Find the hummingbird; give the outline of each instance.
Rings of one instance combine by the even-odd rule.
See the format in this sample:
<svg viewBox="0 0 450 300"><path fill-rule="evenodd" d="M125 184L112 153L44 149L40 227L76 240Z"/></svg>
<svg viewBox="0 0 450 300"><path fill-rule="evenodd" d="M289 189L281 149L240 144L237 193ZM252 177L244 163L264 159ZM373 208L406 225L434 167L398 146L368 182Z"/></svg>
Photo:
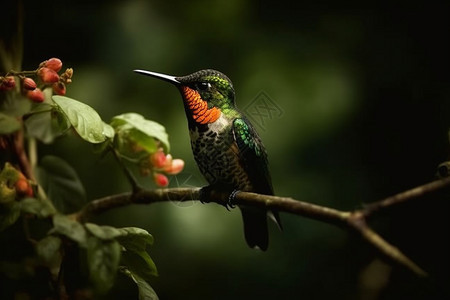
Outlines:
<svg viewBox="0 0 450 300"><path fill-rule="evenodd" d="M230 192L230 200L240 191L252 192L269 195L274 195L269 169L266 150L257 132L247 117L235 105L235 92L231 80L221 72L209 69L198 71L189 75L179 77L143 70L133 70L137 73L160 79L175 85L181 94L187 119L193 154L200 171L210 185L201 189L201 195L206 195L213 190ZM268 248L268 236L267 219L268 215L281 228L281 224L278 212L240 205L244 228L244 234L247 244L252 248L258 248L264 251Z"/></svg>

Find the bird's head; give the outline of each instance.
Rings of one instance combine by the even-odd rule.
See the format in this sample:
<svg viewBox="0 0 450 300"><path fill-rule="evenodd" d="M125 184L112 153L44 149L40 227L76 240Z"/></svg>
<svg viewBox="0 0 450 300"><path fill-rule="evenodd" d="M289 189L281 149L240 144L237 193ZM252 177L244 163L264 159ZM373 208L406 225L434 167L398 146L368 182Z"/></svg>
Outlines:
<svg viewBox="0 0 450 300"><path fill-rule="evenodd" d="M178 77L164 74L141 70L135 70L137 73L157 78L171 83L178 87L183 98L186 112L196 123L205 124L211 123L217 120L223 112L226 114L233 110L235 106L234 100L235 96L234 89L231 80L225 75L218 71L210 69L206 69L184 76Z"/></svg>

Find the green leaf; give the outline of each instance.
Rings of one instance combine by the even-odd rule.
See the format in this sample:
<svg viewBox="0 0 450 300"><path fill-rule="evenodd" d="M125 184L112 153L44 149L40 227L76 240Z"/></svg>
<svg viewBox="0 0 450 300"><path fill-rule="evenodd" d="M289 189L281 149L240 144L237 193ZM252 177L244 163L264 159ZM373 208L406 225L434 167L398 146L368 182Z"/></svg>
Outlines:
<svg viewBox="0 0 450 300"><path fill-rule="evenodd" d="M87 259L90 277L91 281L98 292L103 293L109 290L113 285L117 272L120 260L121 248L118 242L114 240L106 241L98 238L94 236L90 236L87 241Z"/></svg>
<svg viewBox="0 0 450 300"><path fill-rule="evenodd" d="M59 157L53 156L46 156L41 159L40 164L37 170L37 179L41 186L42 186L53 203L58 210L64 213L69 213L80 209L86 201L85 191L79 178L75 171L69 164Z"/></svg>
<svg viewBox="0 0 450 300"><path fill-rule="evenodd" d="M6 228L15 223L20 216L20 204L17 202L13 202L6 205L0 205L0 231L4 230Z"/></svg>
<svg viewBox="0 0 450 300"><path fill-rule="evenodd" d="M112 139L114 137L115 133L114 128L110 125L102 121L103 123L103 132L106 137L110 139Z"/></svg>
<svg viewBox="0 0 450 300"><path fill-rule="evenodd" d="M12 117L0 112L0 135L13 133L21 128L20 122L16 118Z"/></svg>
<svg viewBox="0 0 450 300"><path fill-rule="evenodd" d="M0 170L0 205L3 204L3 205L8 204L14 201L16 197L16 193L15 184L19 178L20 171L19 171L8 162L5 162L3 169Z"/></svg>
<svg viewBox="0 0 450 300"><path fill-rule="evenodd" d="M55 214L57 212L56 210L50 202L45 200L39 200L35 198L26 198L20 201L21 206L21 210L24 212L33 214L39 216L37 217L45 218Z"/></svg>
<svg viewBox="0 0 450 300"><path fill-rule="evenodd" d="M146 249L148 245L152 245L154 241L153 236L143 229L135 227L125 227L117 229L120 231L120 236L117 238L118 242L128 250L135 251L141 251Z"/></svg>
<svg viewBox="0 0 450 300"><path fill-rule="evenodd" d="M49 104L45 103L41 103L33 108L33 110L26 116L24 124L25 124L27 131L30 136L34 137L44 143L48 144L54 141L54 139L60 136L66 132L71 126L68 120L64 114L60 111L55 109L55 107Z"/></svg>
<svg viewBox="0 0 450 300"><path fill-rule="evenodd" d="M145 229L130 227L117 229L123 234L116 239L126 250L126 251L122 253L122 261L129 269L145 279L148 280L153 276L158 276L157 269L155 264L146 250L147 246L153 244L153 238Z"/></svg>
<svg viewBox="0 0 450 300"><path fill-rule="evenodd" d="M1 180L0 178L0 205L3 205L8 204L15 201L16 193L16 191L14 187L9 188L8 183L6 180Z"/></svg>
<svg viewBox="0 0 450 300"><path fill-rule="evenodd" d="M157 268L155 264L149 255L146 251L135 252L129 251L123 251L122 254L122 264L129 268L132 271L142 277L145 281L150 281L152 277L158 276Z"/></svg>
<svg viewBox="0 0 450 300"><path fill-rule="evenodd" d="M36 253L44 265L51 267L59 267L59 263L61 259L61 255L60 250L62 241L59 237L53 236L48 236L37 242L35 247Z"/></svg>
<svg viewBox="0 0 450 300"><path fill-rule="evenodd" d="M80 136L80 137L89 142L94 144L104 142L110 134L109 130L105 134L104 129L105 127L103 122L97 112L89 106L76 100L63 96L56 95L51 98L58 106L66 116L73 127Z"/></svg>
<svg viewBox="0 0 450 300"><path fill-rule="evenodd" d="M138 162L144 159L148 159L149 153L149 148L142 145L137 141L132 138L132 132L139 132L133 129L125 130L122 128L127 127L131 127L126 124L120 128L115 137L114 142L114 149L118 151L121 155L127 158L131 161ZM150 137L154 145L154 149L156 150L157 140Z"/></svg>
<svg viewBox="0 0 450 300"><path fill-rule="evenodd" d="M156 293L152 287L142 278L138 275L132 272L127 269L123 269L122 272L133 280L136 284L138 288L139 294L139 300L157 300L159 299Z"/></svg>
<svg viewBox="0 0 450 300"><path fill-rule="evenodd" d="M53 216L53 227L50 233L55 233L63 235L76 242L81 246L85 247L87 243L87 235L86 230L82 224L76 221L75 221L64 215L57 214Z"/></svg>
<svg viewBox="0 0 450 300"><path fill-rule="evenodd" d="M110 145L114 140L115 132L113 128L113 127L106 123L103 123L104 127L104 133L107 138L103 143L94 144L94 153L98 154L105 155L107 151L111 150Z"/></svg>
<svg viewBox="0 0 450 300"><path fill-rule="evenodd" d="M128 133L128 138L134 142L140 145L145 150L150 153L152 153L156 152L158 148L158 144L156 140L152 137L147 135L141 131L135 129L131 129Z"/></svg>
<svg viewBox="0 0 450 300"><path fill-rule="evenodd" d="M149 120L145 119L142 115L135 113L128 113L120 115L114 117L111 122L112 128L113 126L117 132L122 130L130 134L130 137L134 139L138 142L144 147L155 148L152 144L148 139L149 137L154 138L160 141L166 153L169 151L170 145L168 140L168 136L165 130L164 126L156 122ZM131 125L129 126L121 127L124 125ZM139 133L133 132L138 131Z"/></svg>
<svg viewBox="0 0 450 300"><path fill-rule="evenodd" d="M90 233L96 237L103 240L112 240L116 238L121 235L121 231L118 229L114 227L108 226L100 226L96 224L90 223L86 223L85 226Z"/></svg>
<svg viewBox="0 0 450 300"><path fill-rule="evenodd" d="M60 238L55 236L47 236L42 239L35 244L35 250L40 263L47 267L51 274L56 278L59 274L62 260L62 256L61 249L62 242Z"/></svg>
<svg viewBox="0 0 450 300"><path fill-rule="evenodd" d="M15 183L19 178L19 172L11 163L7 162L6 161L3 168L0 172L0 181L4 182L9 186L13 186Z"/></svg>

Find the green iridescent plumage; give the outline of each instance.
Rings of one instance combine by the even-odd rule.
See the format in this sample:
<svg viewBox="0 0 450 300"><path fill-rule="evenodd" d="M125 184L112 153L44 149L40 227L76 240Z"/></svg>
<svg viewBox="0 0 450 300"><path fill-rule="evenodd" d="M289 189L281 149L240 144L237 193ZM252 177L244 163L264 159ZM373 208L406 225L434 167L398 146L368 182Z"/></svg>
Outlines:
<svg viewBox="0 0 450 300"><path fill-rule="evenodd" d="M273 194L273 190L270 175L268 168L268 164L267 155L261 140L249 121L245 118L238 118L233 121L233 127L234 139L239 149L240 158L244 168L248 174L256 192L264 194Z"/></svg>
<svg viewBox="0 0 450 300"><path fill-rule="evenodd" d="M185 106L194 157L201 172L209 183L211 189L224 189L230 192L239 191L247 191L270 195L273 193L266 152L261 140L249 120L236 108L234 88L229 78L222 73L214 70L204 70L182 77L177 77L150 72L137 70L137 72L165 80L170 82L178 87L183 97ZM268 248L267 210L257 208L240 206L243 218L245 238L250 247L258 247L263 250ZM206 115L206 109L218 109L220 113L213 121L204 123L197 121L208 119L204 116L200 117L193 114L194 111L200 111L203 105L208 106L203 108ZM281 225L277 212L269 212L277 224Z"/></svg>

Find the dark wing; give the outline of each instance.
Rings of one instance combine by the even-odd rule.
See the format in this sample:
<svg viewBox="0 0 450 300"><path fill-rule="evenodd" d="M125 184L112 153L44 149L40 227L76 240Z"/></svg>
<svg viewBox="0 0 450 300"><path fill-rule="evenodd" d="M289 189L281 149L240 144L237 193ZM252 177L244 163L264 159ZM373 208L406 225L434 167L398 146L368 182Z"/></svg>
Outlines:
<svg viewBox="0 0 450 300"><path fill-rule="evenodd" d="M248 175L251 182L254 188L253 192L270 195L273 195L273 189L270 174L268 168L267 154L261 140L256 131L248 120L244 117L242 118L238 118L233 121L232 130L234 140L238 148L239 158L242 166Z"/></svg>
<svg viewBox="0 0 450 300"><path fill-rule="evenodd" d="M267 154L261 140L256 131L248 120L244 118L238 118L233 121L232 129L234 140L238 148L240 162L247 174L253 187L253 192L269 195L273 195L273 189L270 174L268 168ZM244 231L246 240L250 247L258 246L263 251L267 249L268 245L267 212L263 209L252 207L248 207L242 206L241 210L244 226ZM268 213L281 230L281 222L277 211L273 211Z"/></svg>

